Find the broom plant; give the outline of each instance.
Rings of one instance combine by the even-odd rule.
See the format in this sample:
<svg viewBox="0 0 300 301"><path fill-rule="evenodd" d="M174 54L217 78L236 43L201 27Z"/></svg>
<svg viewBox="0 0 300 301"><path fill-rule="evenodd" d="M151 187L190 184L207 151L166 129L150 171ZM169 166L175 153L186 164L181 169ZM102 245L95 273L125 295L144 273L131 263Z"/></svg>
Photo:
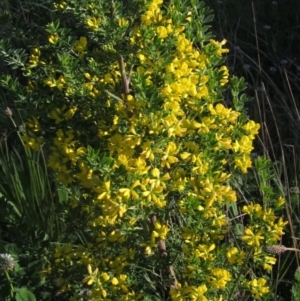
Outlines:
<svg viewBox="0 0 300 301"><path fill-rule="evenodd" d="M249 119L245 110L245 80L230 75L225 63L226 40L216 41L209 30L212 14L202 2L178 0L133 0L130 4L125 1L69 1L51 2L42 19L27 5L26 18L34 21L35 26L24 25L22 38L13 30L9 39L0 41L1 57L7 68L16 69L20 74L16 77L12 70L1 77L1 88L6 98L13 97L17 105L26 115L25 131L18 131L26 157L14 151L13 160L2 163L7 173L11 167L14 175L7 180L19 189L11 195L19 197L15 202L15 215L20 211L25 225L36 214L45 222L44 233L59 231L59 227L49 228L59 222L59 202L54 202L52 185L47 184L47 168L51 169L57 180L67 191L64 235L58 236L55 244L47 245L46 260L39 274L53 294L52 300L234 300L269 299L274 296L269 287L270 272L277 259L265 252L264 245L277 245L283 233L286 223L279 215L285 203L280 191L272 189L273 176L268 159L261 157L252 159L253 142L261 126ZM243 183L240 179L246 176L254 165L256 172L246 187L258 187L253 199L242 198ZM28 178L37 181L28 195L31 206L24 205ZM11 29L23 16L10 15ZM50 197L49 207L41 208L44 204L39 196ZM10 196L10 192L4 184L5 199ZM231 102L225 101L224 95L227 91ZM7 29L2 36L9 36Z"/></svg>

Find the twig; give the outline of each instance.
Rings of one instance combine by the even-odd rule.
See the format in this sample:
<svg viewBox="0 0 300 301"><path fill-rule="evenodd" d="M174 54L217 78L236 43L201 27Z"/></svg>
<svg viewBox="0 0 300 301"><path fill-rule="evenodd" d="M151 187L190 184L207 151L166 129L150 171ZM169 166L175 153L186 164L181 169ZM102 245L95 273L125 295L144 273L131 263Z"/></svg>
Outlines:
<svg viewBox="0 0 300 301"><path fill-rule="evenodd" d="M129 76L127 76L125 67L124 60L122 55L119 55L118 61L121 74L121 78L122 82L123 90L125 96L125 100L124 100L117 96L107 90L105 90L105 92L115 99L123 103L126 109L127 114L130 118L133 114L133 112L128 110L128 96L130 93L130 87L129 89L130 84L130 80L133 66L131 66Z"/></svg>
<svg viewBox="0 0 300 301"><path fill-rule="evenodd" d="M123 88L125 96L126 98L130 93L130 88L129 90L130 80L130 75L128 79L127 77L125 67L124 60L122 55L119 55L119 59L118 60L121 73Z"/></svg>
<svg viewBox="0 0 300 301"><path fill-rule="evenodd" d="M172 264L169 264L168 266L168 270L171 275L173 279L173 284L172 282L171 288L175 289L178 287L178 283L175 272L173 266L173 264L176 260L177 256L176 257ZM161 239L160 239L157 247L158 247L159 252L161 257L166 257L168 254L166 249L166 245L165 240ZM157 220L156 215L152 214L150 218L153 227L156 221Z"/></svg>

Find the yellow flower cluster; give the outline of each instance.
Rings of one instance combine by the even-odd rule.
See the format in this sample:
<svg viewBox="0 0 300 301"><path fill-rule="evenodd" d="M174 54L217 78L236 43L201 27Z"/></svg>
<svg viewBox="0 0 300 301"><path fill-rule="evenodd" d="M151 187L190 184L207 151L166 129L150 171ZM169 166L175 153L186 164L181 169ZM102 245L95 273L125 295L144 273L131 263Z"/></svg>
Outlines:
<svg viewBox="0 0 300 301"><path fill-rule="evenodd" d="M59 181L71 190L70 207L79 209L86 217L93 241L85 247L71 245L57 248L54 257L59 273L69 266L85 266L88 272L81 281L91 287L91 296L98 300L112 299L117 295L123 300L137 300L141 297L135 290L129 279L130 266L136 266L138 260L143 263L153 257L159 244L180 241L176 249L181 258L183 279L170 289L171 300L223 300L222 293L237 279L235 268L243 265L247 257L245 251L223 243L229 232L230 223L224 211L224 207L237 201L236 193L230 185L231 172L240 171L245 174L252 165L250 154L253 149L253 141L259 130L259 124L241 118L241 113L227 107L220 100L220 93L225 89L229 79L227 66L216 66L212 63L229 50L224 47L226 41L219 42L211 40L199 50L192 41L186 29L194 17L191 12L174 17L172 5L168 11L162 7L163 0L153 0L141 18L141 25L132 29L129 41L135 51L125 58L124 66L115 60L101 74L96 71L102 66L89 51L89 41L82 35L72 48L87 70L82 71L80 83L72 82L73 78L54 74L43 81L47 88L64 96L80 97L79 103L69 102L50 110L47 121L55 128L55 135L52 140L47 164L58 174ZM253 258L262 265L263 255L259 250L262 242L274 242L282 235L285 222L276 219L274 213L256 204L250 204L242 210L265 226L264 231L258 228L254 223L245 228L242 244L256 252ZM253 279L244 286L257 298L268 292L265 279ZM37 134L42 130L36 118L27 123L37 139L30 141L30 134L23 137L28 146L36 149L38 142ZM95 33L102 25L102 18L90 17L84 23ZM29 64L32 68L37 64L39 52L34 49ZM127 61L134 61L130 82L126 76ZM128 21L118 17L118 27L127 27ZM93 148L101 151L95 155L86 141L92 141ZM107 52L115 49L105 44L100 51ZM118 92L126 83L130 85L130 91ZM50 36L49 43L55 44L60 37ZM61 286L64 292L71 284L65 280ZM264 268L268 270L273 262L270 257ZM157 220L151 224L151 215L156 215ZM79 194L74 193L73 187L78 188Z"/></svg>
<svg viewBox="0 0 300 301"><path fill-rule="evenodd" d="M288 222L284 222L281 218L277 218L273 210L269 208L264 210L260 204L255 204L251 203L248 205L243 207L243 212L249 215L252 220L254 226L250 226L245 229L242 239L249 246L253 247L254 253L253 257L255 262L264 269L268 271L272 271L272 265L276 264L276 259L270 256L266 256L262 251L261 244L263 242L268 245L272 245L277 243L281 238L284 233L283 230L285 226ZM258 224L260 225L258 229Z"/></svg>
<svg viewBox="0 0 300 301"><path fill-rule="evenodd" d="M38 48L34 48L31 50L31 54L29 58L29 67L32 68L36 67L38 65L40 54L40 49Z"/></svg>

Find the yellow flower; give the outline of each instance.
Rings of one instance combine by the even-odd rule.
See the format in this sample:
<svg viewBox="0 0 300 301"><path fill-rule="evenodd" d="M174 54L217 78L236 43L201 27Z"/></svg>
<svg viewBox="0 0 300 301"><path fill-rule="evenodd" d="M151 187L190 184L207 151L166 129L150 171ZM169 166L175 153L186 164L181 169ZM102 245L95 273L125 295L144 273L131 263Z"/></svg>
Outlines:
<svg viewBox="0 0 300 301"><path fill-rule="evenodd" d="M153 150L151 148L151 141L146 141L145 144L144 142L142 146L143 152L140 154L144 157L150 160L151 161L153 161L155 157L154 154Z"/></svg>
<svg viewBox="0 0 300 301"><path fill-rule="evenodd" d="M220 82L221 82L221 86L224 86L227 82L228 84L229 72L229 71L227 67L226 66L222 66L219 70L223 72L223 76Z"/></svg>
<svg viewBox="0 0 300 301"><path fill-rule="evenodd" d="M247 228L246 227L244 237L243 235L242 240L246 242L249 245L258 247L260 246L260 242L259 241L264 239L265 238L261 235L262 233L262 231L258 231L255 235L250 228Z"/></svg>
<svg viewBox="0 0 300 301"><path fill-rule="evenodd" d="M53 34L55 35L50 35L48 38L49 43L54 44L56 44L59 38L58 34Z"/></svg>
<svg viewBox="0 0 300 301"><path fill-rule="evenodd" d="M110 278L109 274L105 272L103 272L102 271L101 276L105 281L108 281Z"/></svg>
<svg viewBox="0 0 300 301"><path fill-rule="evenodd" d="M195 255L197 257L202 258L206 261L212 261L214 259L214 255L209 252L213 251L215 248L215 244L213 244L209 246L207 245L200 245L193 251L193 255Z"/></svg>
<svg viewBox="0 0 300 301"><path fill-rule="evenodd" d="M91 75L90 74L86 72L85 74L84 72L84 76L86 79L90 79L91 77Z"/></svg>
<svg viewBox="0 0 300 301"><path fill-rule="evenodd" d="M245 131L247 131L250 138L250 139L254 139L254 136L258 134L260 128L260 124L253 122L255 121L250 120L249 122L242 127Z"/></svg>
<svg viewBox="0 0 300 301"><path fill-rule="evenodd" d="M212 271L211 283L213 287L218 288L225 289L226 287L227 282L231 281L231 275L227 270L219 268L213 268Z"/></svg>
<svg viewBox="0 0 300 301"><path fill-rule="evenodd" d="M234 152L239 152L249 154L253 149L252 141L249 136L243 135L239 141L235 141L232 148Z"/></svg>
<svg viewBox="0 0 300 301"><path fill-rule="evenodd" d="M204 294L207 290L207 288L205 284L201 285L199 287L191 286L185 289L185 292L189 294L190 300L197 301L208 301L208 300L204 295Z"/></svg>
<svg viewBox="0 0 300 301"><path fill-rule="evenodd" d="M56 108L50 112L49 118L55 120L55 124L58 124L64 120L63 118L63 114L62 111L63 111L65 107L64 105L62 109L58 108Z"/></svg>
<svg viewBox="0 0 300 301"><path fill-rule="evenodd" d="M97 17L99 18L91 17L93 18L90 18L86 20L86 24L93 30L94 30L98 29L99 25L101 22L102 21L101 18Z"/></svg>
<svg viewBox="0 0 300 301"><path fill-rule="evenodd" d="M187 14L187 16L186 20L189 22L193 21L192 20L192 13L190 10Z"/></svg>
<svg viewBox="0 0 300 301"><path fill-rule="evenodd" d="M56 82L56 85L59 90L61 90L64 86L66 82L65 78L62 76L60 76Z"/></svg>
<svg viewBox="0 0 300 301"><path fill-rule="evenodd" d="M146 246L146 248L144 250L144 254L147 255L151 255L153 252L150 246Z"/></svg>
<svg viewBox="0 0 300 301"><path fill-rule="evenodd" d="M69 107L71 108L65 112L64 115L65 119L68 120L72 118L77 110L77 107L75 106L71 106L73 107Z"/></svg>
<svg viewBox="0 0 300 301"><path fill-rule="evenodd" d="M85 48L86 50L87 42L87 38L85 37L80 37L79 41L77 41L74 47L74 51L78 52L80 57L82 57L84 54Z"/></svg>
<svg viewBox="0 0 300 301"><path fill-rule="evenodd" d="M271 266L274 265L276 262L276 258L268 256L267 255L264 259L263 266L264 269L270 272L270 270L271 272L273 267Z"/></svg>
<svg viewBox="0 0 300 301"><path fill-rule="evenodd" d="M167 233L168 233L170 229L166 226L165 225L161 225L157 220L154 225L155 230L152 233L152 237L153 239L157 237L159 237L161 239L166 239Z"/></svg>
<svg viewBox="0 0 300 301"><path fill-rule="evenodd" d="M62 10L66 8L67 7L67 3L64 1L59 2L61 3L55 3L54 1L54 7L57 9L62 9Z"/></svg>
<svg viewBox="0 0 300 301"><path fill-rule="evenodd" d="M266 280L263 278L259 278L257 279L253 279L253 280L249 282L250 288L252 294L255 298L259 298L263 295L268 293L269 291L269 287L267 286L263 286L266 284Z"/></svg>
<svg viewBox="0 0 300 301"><path fill-rule="evenodd" d="M161 206L164 207L166 202L161 200L163 197L162 193L164 189L163 186L158 186L156 187L155 183L152 182L149 188L148 189L143 187L142 188L143 190L147 190L142 193L142 194L145 198L146 197L148 202L153 202L161 207Z"/></svg>
<svg viewBox="0 0 300 301"><path fill-rule="evenodd" d="M165 151L164 150L164 155L161 159L161 163L162 167L165 167L170 168L170 165L179 161L180 160L176 157L171 155L174 154L176 152L177 148L176 144L173 142L169 142L167 147Z"/></svg>
<svg viewBox="0 0 300 301"><path fill-rule="evenodd" d="M242 173L246 173L248 168L250 168L252 166L252 162L249 154L242 153L244 154L240 155L242 154L237 155L234 159L234 166L242 171Z"/></svg>
<svg viewBox="0 0 300 301"><path fill-rule="evenodd" d="M156 30L157 30L157 33L160 38L162 38L162 39L167 37L168 36L168 32L166 27L162 26L158 26Z"/></svg>
<svg viewBox="0 0 300 301"><path fill-rule="evenodd" d="M31 131L27 131L27 133L21 136L21 138L27 148L29 148L33 149L37 151L40 151L40 148L43 143L44 143L44 139L40 137L38 137Z"/></svg>
<svg viewBox="0 0 300 301"><path fill-rule="evenodd" d="M111 195L110 186L111 182L109 181L103 183L101 188L100 189L101 193L98 197L98 200L109 199L110 199L110 193ZM99 189L95 189L96 191Z"/></svg>
<svg viewBox="0 0 300 301"><path fill-rule="evenodd" d="M226 44L227 40L225 39L224 39L220 42L214 41L216 40L211 39L210 42L211 44L215 46L216 50L216 54L219 56L220 56L224 53L228 53L229 51L230 50L226 48L222 48L222 46Z"/></svg>
<svg viewBox="0 0 300 301"><path fill-rule="evenodd" d="M49 79L44 80L44 84L50 87L51 88L56 87L56 81L54 77L52 77Z"/></svg>
<svg viewBox="0 0 300 301"><path fill-rule="evenodd" d="M243 251L239 251L236 247L232 247L227 250L226 256L229 263L232 264L242 265L246 256L245 252Z"/></svg>
<svg viewBox="0 0 300 301"><path fill-rule="evenodd" d="M34 132L37 132L41 130L40 124L39 123L37 119L34 116L30 119L28 119L27 123L26 123L29 128Z"/></svg>
<svg viewBox="0 0 300 301"><path fill-rule="evenodd" d="M141 184L139 180L137 180L129 187L131 188L120 188L119 191L122 197L124 197L126 199L130 199L130 198L134 199L138 199L138 193L133 189Z"/></svg>
<svg viewBox="0 0 300 301"><path fill-rule="evenodd" d="M88 276L87 274L85 278L84 278L82 282L85 283L87 283L87 285L91 285L95 282L97 282L98 268L97 268L93 271L92 272L92 268L90 264L88 264L87 268L88 272Z"/></svg>
<svg viewBox="0 0 300 301"><path fill-rule="evenodd" d="M40 52L39 48L34 48L31 50L31 54L29 58L29 67L32 68L37 66L39 61L40 53Z"/></svg>
<svg viewBox="0 0 300 301"><path fill-rule="evenodd" d="M117 278L115 277L113 277L111 281L112 284L114 285L118 285L119 282Z"/></svg>
<svg viewBox="0 0 300 301"><path fill-rule="evenodd" d="M120 230L113 230L108 236L108 240L111 242L120 242L118 243L124 242L124 237L120 232Z"/></svg>
<svg viewBox="0 0 300 301"><path fill-rule="evenodd" d="M254 203L250 202L249 205L243 206L242 211L244 213L246 213L250 215L255 215L253 216L261 217L263 215L263 211L261 205L257 204L252 204Z"/></svg>
<svg viewBox="0 0 300 301"><path fill-rule="evenodd" d="M278 198L276 205L277 208L282 207L285 203L286 201L282 196Z"/></svg>
<svg viewBox="0 0 300 301"><path fill-rule="evenodd" d="M124 18L120 18L119 17L118 22L119 27L124 27L128 25L129 23L129 21Z"/></svg>

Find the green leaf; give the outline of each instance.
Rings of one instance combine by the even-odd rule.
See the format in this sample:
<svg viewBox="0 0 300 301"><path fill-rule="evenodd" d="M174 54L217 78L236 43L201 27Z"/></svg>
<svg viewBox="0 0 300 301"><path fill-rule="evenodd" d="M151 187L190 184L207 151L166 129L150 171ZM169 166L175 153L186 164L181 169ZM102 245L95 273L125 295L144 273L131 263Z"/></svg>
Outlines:
<svg viewBox="0 0 300 301"><path fill-rule="evenodd" d="M244 231L244 226L240 223L236 224L234 227L234 231L237 236L240 237L243 235Z"/></svg>
<svg viewBox="0 0 300 301"><path fill-rule="evenodd" d="M19 288L21 289L16 289L16 301L36 301L36 298L33 293L25 288Z"/></svg>

